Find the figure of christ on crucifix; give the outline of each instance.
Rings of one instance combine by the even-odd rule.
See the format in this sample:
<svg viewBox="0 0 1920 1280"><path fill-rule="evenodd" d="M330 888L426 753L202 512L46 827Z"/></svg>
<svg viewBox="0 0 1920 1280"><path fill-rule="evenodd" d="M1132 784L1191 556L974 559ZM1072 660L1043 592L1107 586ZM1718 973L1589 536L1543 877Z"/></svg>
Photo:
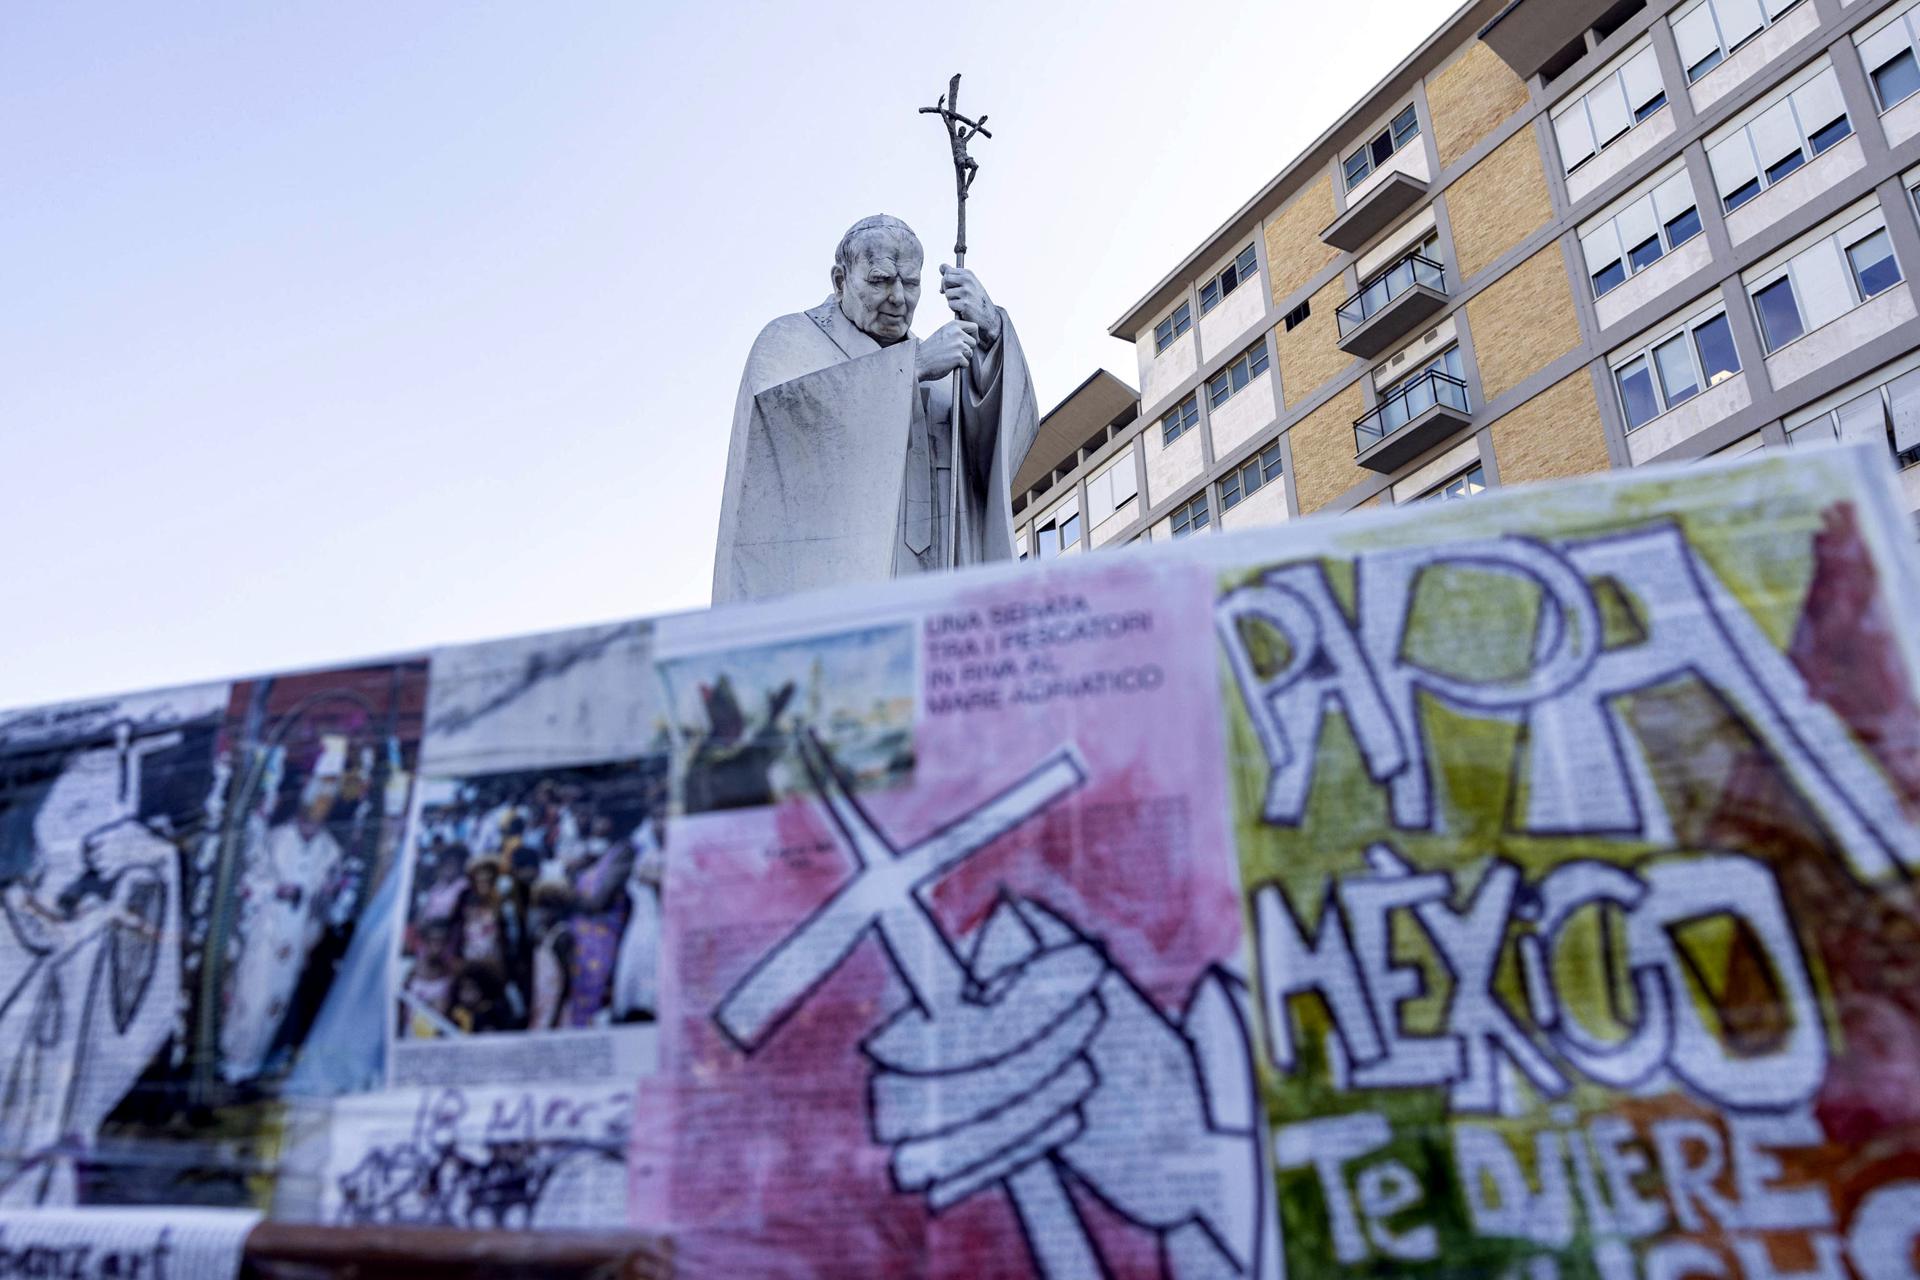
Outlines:
<svg viewBox="0 0 1920 1280"><path fill-rule="evenodd" d="M715 556L713 604L764 598L805 589L886 579L1013 557L1010 481L1038 429L1038 410L1025 358L1008 313L994 304L978 277L964 266L964 199L976 165L964 152L975 125L953 113L945 97L938 109L952 138L961 224L955 264L939 266L939 289L954 318L922 340L910 331L922 287L925 254L917 235L899 218L879 214L856 222L841 238L830 271L833 294L813 309L780 317L763 328L750 351L736 401Z"/></svg>

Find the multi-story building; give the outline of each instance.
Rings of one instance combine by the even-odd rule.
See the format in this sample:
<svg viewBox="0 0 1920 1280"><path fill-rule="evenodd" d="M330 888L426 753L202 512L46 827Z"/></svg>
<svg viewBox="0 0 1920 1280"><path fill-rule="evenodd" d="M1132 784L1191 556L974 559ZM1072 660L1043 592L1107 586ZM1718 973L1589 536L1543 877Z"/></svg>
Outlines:
<svg viewBox="0 0 1920 1280"><path fill-rule="evenodd" d="M1123 455L1136 464L1134 513L1102 540L1177 536L1201 528L1476 492L1489 486L1836 438L1884 441L1913 507L1920 507L1920 324L1913 277L1920 267L1920 0L1478 0L1462 8L1111 327L1139 351L1139 416L1090 455L1033 466L1018 521L1029 539L1070 490Z"/></svg>

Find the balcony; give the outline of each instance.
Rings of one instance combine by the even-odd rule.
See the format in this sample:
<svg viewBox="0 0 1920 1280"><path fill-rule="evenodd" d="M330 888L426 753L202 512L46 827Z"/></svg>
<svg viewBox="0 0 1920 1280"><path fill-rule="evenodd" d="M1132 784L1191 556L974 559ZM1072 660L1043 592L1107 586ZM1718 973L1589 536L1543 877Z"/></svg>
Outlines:
<svg viewBox="0 0 1920 1280"><path fill-rule="evenodd" d="M1431 449L1471 422L1466 383L1438 369L1430 369L1396 386L1377 407L1354 423L1357 465L1389 474Z"/></svg>
<svg viewBox="0 0 1920 1280"><path fill-rule="evenodd" d="M1621 5L1615 0L1513 0L1480 31L1480 39L1523 80L1532 78L1576 42L1583 42L1587 29L1598 24L1605 27L1608 16Z"/></svg>
<svg viewBox="0 0 1920 1280"><path fill-rule="evenodd" d="M1358 295L1337 309L1338 346L1350 354L1365 358L1376 357L1445 305L1447 297L1443 266L1415 250L1404 255L1362 288Z"/></svg>
<svg viewBox="0 0 1920 1280"><path fill-rule="evenodd" d="M1401 169L1396 169L1378 178L1321 233L1322 242L1348 252L1357 251L1396 221L1407 211L1426 198L1430 185L1427 180Z"/></svg>

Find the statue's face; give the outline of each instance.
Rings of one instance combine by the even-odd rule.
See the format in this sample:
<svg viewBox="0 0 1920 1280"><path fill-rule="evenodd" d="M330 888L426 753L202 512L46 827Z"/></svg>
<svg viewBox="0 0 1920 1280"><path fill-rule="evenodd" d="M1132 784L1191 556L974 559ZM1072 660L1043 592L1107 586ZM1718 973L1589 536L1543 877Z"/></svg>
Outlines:
<svg viewBox="0 0 1920 1280"><path fill-rule="evenodd" d="M907 337L920 293L923 251L915 238L884 230L865 233L855 242L857 251L850 271L835 265L832 277L842 311L854 325L884 346L898 342Z"/></svg>

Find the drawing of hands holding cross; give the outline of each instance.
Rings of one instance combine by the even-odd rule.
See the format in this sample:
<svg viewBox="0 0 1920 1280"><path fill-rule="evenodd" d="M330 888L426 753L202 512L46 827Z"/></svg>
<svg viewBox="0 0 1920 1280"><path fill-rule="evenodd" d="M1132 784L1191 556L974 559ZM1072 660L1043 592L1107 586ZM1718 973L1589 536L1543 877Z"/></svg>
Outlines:
<svg viewBox="0 0 1920 1280"><path fill-rule="evenodd" d="M901 847L865 811L821 742L803 731L799 754L856 872L743 975L713 1011L716 1025L743 1053L756 1053L865 937L878 939L911 1000L860 1046L876 1071L869 1090L870 1129L876 1140L896 1148L890 1171L899 1190L925 1194L935 1213L992 1187L1005 1191L1039 1277L1064 1280L1109 1274L1068 1188L1077 1184L1136 1226L1156 1233L1169 1280L1271 1280L1279 1275L1244 984L1215 967L1200 975L1176 1024L1111 959L1101 942L1037 901L1006 896L970 939L950 939L920 895L940 877L1085 782L1085 769L1071 745L1055 752L999 793L974 804L916 844Z"/></svg>
<svg viewBox="0 0 1920 1280"><path fill-rule="evenodd" d="M872 1137L895 1148L890 1170L899 1189L923 1193L937 1213L1039 1161L1052 1160L1124 1218L1165 1237L1170 1280L1266 1276L1278 1255L1267 1235L1242 984L1217 970L1200 979L1182 1026L1164 1017L1095 942L1039 902L1007 897L975 935L968 967L979 985L953 1007L930 1009L910 1004L861 1045L875 1070L869 1090Z"/></svg>

